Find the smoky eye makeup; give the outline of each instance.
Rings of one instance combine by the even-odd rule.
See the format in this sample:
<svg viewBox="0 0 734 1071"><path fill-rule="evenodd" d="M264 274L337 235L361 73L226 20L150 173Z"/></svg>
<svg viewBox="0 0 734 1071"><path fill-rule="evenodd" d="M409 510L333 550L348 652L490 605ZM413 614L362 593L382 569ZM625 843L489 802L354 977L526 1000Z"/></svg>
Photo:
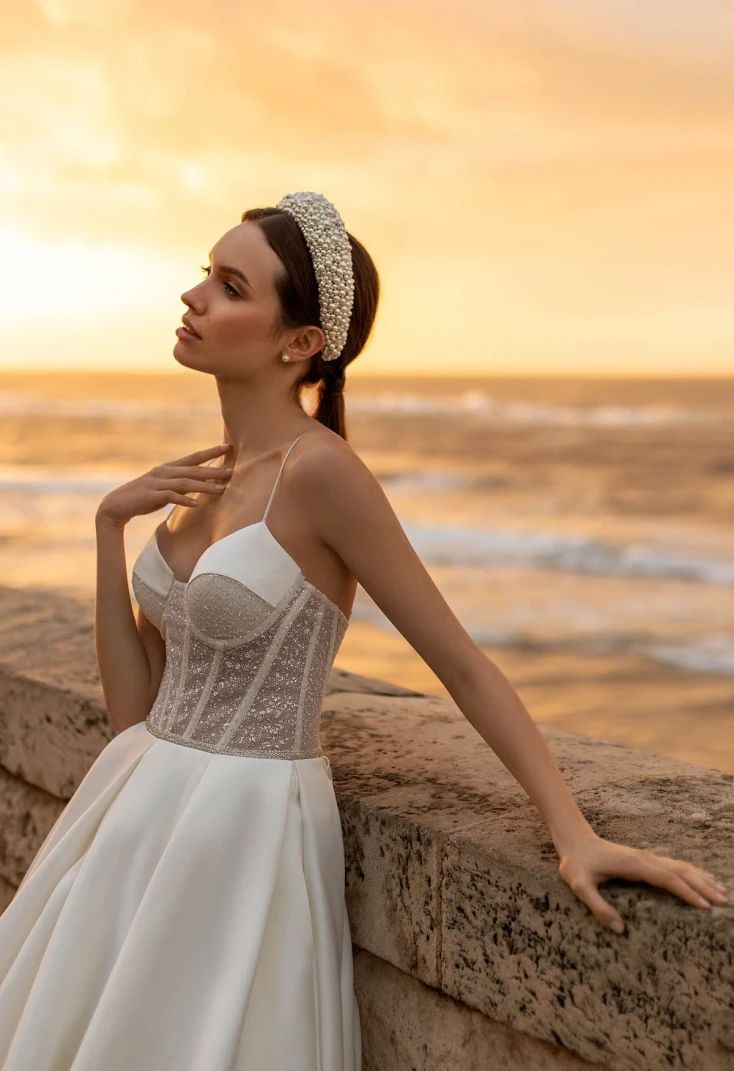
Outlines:
<svg viewBox="0 0 734 1071"><path fill-rule="evenodd" d="M226 291L231 292L234 296L238 297L242 297L241 296L234 286L228 282L224 281L223 285ZM209 275L211 270L210 266L206 265L201 265L200 270L207 276ZM227 287L229 290L227 291Z"/></svg>

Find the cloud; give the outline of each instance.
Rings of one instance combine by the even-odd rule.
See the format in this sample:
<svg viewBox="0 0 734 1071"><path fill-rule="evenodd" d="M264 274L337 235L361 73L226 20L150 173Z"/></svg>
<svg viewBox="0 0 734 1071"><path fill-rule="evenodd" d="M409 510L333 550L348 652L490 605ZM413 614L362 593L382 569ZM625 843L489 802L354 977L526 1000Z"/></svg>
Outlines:
<svg viewBox="0 0 734 1071"><path fill-rule="evenodd" d="M492 293L500 336L515 339L529 303L539 314L565 325L576 311L610 324L621 306L664 327L672 305L721 300L732 289L728 250L734 241L729 203L734 154L731 102L734 97L734 9L712 0L695 6L672 0L663 9L626 0L528 0L520 6L494 0L374 0L246 2L39 0L8 9L0 51L6 71L0 90L0 185L4 218L27 234L29 242L98 244L106 249L134 247L172 263L194 263L246 208L271 203L289 189L320 189L343 207L349 227L387 264L393 264L399 301L415 302L408 282L420 262L421 294L441 269L455 272L442 304L470 323L477 293ZM542 346L543 322L521 327Z"/></svg>

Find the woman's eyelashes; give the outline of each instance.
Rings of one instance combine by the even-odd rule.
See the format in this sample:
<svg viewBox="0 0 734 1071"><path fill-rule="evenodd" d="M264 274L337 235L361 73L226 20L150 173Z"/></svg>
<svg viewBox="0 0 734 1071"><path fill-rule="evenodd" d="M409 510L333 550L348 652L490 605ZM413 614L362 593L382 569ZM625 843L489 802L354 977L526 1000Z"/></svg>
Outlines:
<svg viewBox="0 0 734 1071"><path fill-rule="evenodd" d="M227 282L224 282L223 285L226 291L228 287L232 295L236 297L240 297L239 293L232 285ZM202 265L200 270L207 276L210 274L211 267Z"/></svg>

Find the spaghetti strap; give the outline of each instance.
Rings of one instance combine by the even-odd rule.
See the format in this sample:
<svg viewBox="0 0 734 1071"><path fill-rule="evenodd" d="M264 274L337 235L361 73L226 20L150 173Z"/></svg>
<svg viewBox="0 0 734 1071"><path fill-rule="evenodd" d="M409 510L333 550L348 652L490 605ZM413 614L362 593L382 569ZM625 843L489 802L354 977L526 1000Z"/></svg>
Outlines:
<svg viewBox="0 0 734 1071"><path fill-rule="evenodd" d="M308 432L304 432L291 442L287 450L275 479L273 487L263 516L262 521L265 522L272 502L274 497L277 486L286 461L290 452L301 437Z"/></svg>
<svg viewBox="0 0 734 1071"><path fill-rule="evenodd" d="M290 452L300 438L308 432L304 432L290 443L284 457L274 483L262 520L266 520L284 465ZM169 511L166 515L165 520L166 524L173 514L179 507L181 503L172 503ZM212 458L205 464L209 468L217 458Z"/></svg>

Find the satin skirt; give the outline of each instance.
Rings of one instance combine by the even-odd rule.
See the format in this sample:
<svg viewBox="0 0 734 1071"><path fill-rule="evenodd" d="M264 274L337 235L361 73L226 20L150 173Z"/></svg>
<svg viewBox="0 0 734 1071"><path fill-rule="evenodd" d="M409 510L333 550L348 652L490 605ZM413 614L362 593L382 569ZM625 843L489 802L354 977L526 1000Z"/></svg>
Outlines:
<svg viewBox="0 0 734 1071"><path fill-rule="evenodd" d="M0 1069L6 1071L129 1071L133 1068L174 1071L359 1071L361 1060L360 1021L354 992L351 937L344 897L344 853L341 826L327 758L284 760L214 754L160 739L139 722L117 735L101 752L47 836L0 920Z"/></svg>

